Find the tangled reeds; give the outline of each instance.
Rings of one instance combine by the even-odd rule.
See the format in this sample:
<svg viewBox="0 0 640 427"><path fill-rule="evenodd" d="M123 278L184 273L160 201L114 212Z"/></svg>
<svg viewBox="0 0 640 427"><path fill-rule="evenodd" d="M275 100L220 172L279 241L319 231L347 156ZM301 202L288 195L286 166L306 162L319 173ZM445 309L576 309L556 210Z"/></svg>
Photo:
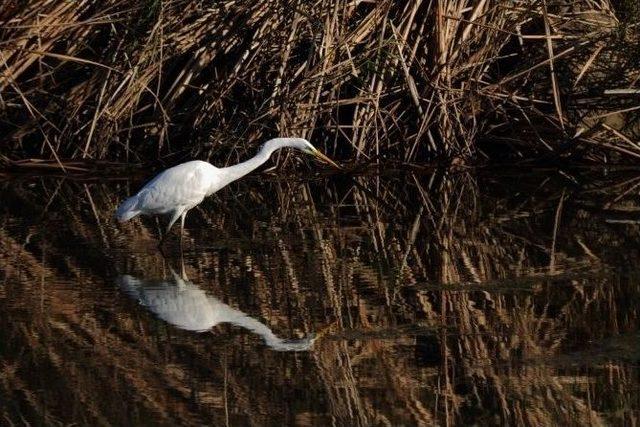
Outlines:
<svg viewBox="0 0 640 427"><path fill-rule="evenodd" d="M224 163L253 150L253 144L275 134L306 136L341 160L380 162L387 158L407 162L508 156L522 158L550 156L610 161L612 155L629 159L640 156L638 121L638 11L632 2L608 0L525 0L373 1L322 0L308 1L200 1L45 0L32 2L4 2L0 8L0 130L4 140L0 153L5 161L34 156L55 159L93 159L134 162L162 159L168 163L184 157L214 158Z"/></svg>

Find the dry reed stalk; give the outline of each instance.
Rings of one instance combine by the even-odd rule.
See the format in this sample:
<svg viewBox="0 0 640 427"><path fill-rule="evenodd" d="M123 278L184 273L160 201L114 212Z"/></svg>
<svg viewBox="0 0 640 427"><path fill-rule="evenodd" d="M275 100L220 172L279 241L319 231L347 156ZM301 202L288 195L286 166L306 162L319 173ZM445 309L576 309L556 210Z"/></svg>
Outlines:
<svg viewBox="0 0 640 427"><path fill-rule="evenodd" d="M577 138L571 149L588 151L586 158L599 159L627 143L619 138L611 144L595 132L597 119L585 120L584 93L595 82L622 73L630 90L638 82L640 65L615 51L632 49L638 30L617 20L615 7L607 0L582 0L565 4L519 1L507 4L492 0L405 3L392 0L354 3L342 0L316 0L312 2L222 2L206 8L198 2L134 2L85 0L73 3L50 0L3 8L0 14L0 50L2 61L0 113L0 128L9 139L1 154L10 158L48 156L136 161L197 156L229 161L253 151L252 144L275 134L303 135L341 159L379 162L382 156L403 161L476 158L480 140L509 141L508 129L524 127L516 121L522 114L539 135L508 151L559 152L563 146L562 127L572 130L583 126L594 131ZM597 94L597 116L613 110L612 100L633 109L633 97L619 94L606 100ZM630 113L616 129L625 135L634 120ZM550 118L545 103L554 104L558 119ZM481 145L487 153L500 148Z"/></svg>

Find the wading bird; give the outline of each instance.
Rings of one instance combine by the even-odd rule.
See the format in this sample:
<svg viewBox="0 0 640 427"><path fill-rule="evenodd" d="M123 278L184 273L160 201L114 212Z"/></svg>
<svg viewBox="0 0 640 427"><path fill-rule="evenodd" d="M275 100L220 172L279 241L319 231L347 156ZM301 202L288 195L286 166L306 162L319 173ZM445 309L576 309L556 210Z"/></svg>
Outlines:
<svg viewBox="0 0 640 427"><path fill-rule="evenodd" d="M188 211L202 202L204 198L216 192L232 182L246 175L267 161L274 152L282 148L291 147L313 156L339 169L341 167L319 151L307 140L300 138L275 138L266 142L254 157L246 161L230 167L218 168L204 161L189 161L163 171L146 184L137 194L127 199L117 208L116 217L121 222L127 221L138 215L171 215L166 231L165 236L179 217L181 220L181 239L183 234L185 218Z"/></svg>

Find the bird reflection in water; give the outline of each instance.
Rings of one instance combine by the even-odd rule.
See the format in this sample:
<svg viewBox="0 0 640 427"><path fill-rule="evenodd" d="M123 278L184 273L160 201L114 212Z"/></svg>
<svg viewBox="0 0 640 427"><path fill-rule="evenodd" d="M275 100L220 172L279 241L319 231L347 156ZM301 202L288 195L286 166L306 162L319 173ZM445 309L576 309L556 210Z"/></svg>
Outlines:
<svg viewBox="0 0 640 427"><path fill-rule="evenodd" d="M119 276L117 282L121 289L162 320L178 328L189 331L202 332L207 331L221 323L229 323L247 329L263 338L268 347L277 351L306 351L311 349L316 338L313 334L303 339L295 340L282 339L275 335L268 326L237 309L233 308L207 293L187 279L183 268L183 272L180 276L171 269L172 279L162 280L149 280L141 279L128 275Z"/></svg>

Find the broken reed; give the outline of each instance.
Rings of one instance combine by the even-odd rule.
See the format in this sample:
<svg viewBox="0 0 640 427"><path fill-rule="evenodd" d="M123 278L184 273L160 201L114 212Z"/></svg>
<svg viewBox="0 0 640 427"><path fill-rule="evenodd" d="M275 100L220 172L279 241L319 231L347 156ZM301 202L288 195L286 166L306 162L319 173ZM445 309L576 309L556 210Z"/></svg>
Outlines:
<svg viewBox="0 0 640 427"><path fill-rule="evenodd" d="M619 22L618 12L634 23L633 7L609 0L552 1L544 0L489 1L454 0L437 2L384 0L376 2L328 0L312 1L139 1L52 0L20 3L6 2L0 8L0 130L5 137L0 160L33 157L126 161L196 157L228 162L254 151L255 144L275 135L304 136L343 161L388 158L406 162L501 155L505 152L526 156L580 153L595 160L606 160L613 153L632 159L640 156L637 117L638 54L632 53L638 27ZM605 89L624 90L612 96L605 95Z"/></svg>

